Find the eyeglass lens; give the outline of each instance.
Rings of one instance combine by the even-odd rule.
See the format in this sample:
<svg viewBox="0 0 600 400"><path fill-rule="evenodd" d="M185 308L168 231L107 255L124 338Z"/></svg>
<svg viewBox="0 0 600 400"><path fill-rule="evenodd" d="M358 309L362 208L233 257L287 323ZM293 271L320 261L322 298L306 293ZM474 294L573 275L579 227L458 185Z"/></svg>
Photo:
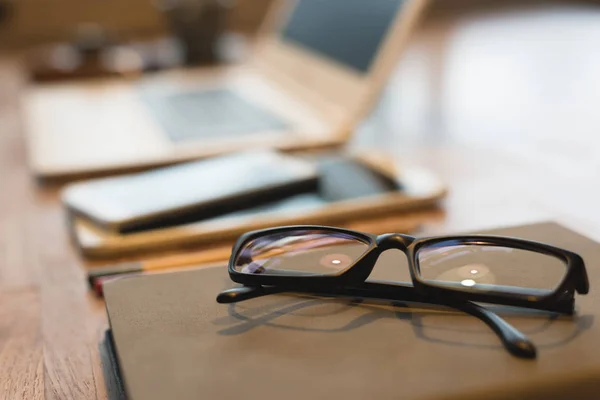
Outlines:
<svg viewBox="0 0 600 400"><path fill-rule="evenodd" d="M295 273L299 275L328 275L340 272L353 264L368 250L369 244L365 241L347 234L333 231L321 230L309 230L303 229L271 234L252 240L245 244L238 254L235 264L235 270L240 273L269 275L288 274Z"/></svg>
<svg viewBox="0 0 600 400"><path fill-rule="evenodd" d="M454 241L444 241L421 248L417 253L417 259L418 265L417 272L421 278L429 284L442 287L481 292L488 292L517 293L535 295L545 295L551 293L563 280L568 270L564 260L547 254L526 250L496 245L467 245Z"/></svg>

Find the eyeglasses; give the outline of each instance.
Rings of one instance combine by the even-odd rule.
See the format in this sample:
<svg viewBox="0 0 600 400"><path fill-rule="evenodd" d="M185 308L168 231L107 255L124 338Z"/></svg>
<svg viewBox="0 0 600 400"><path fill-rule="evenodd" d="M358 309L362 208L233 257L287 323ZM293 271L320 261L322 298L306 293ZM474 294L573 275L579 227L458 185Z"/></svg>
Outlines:
<svg viewBox="0 0 600 400"><path fill-rule="evenodd" d="M536 357L536 347L527 337L496 314L478 304L483 303L507 305L570 315L574 313L574 293L588 294L589 284L583 259L575 253L545 244L509 237L475 235L434 237L419 239L404 234L385 234L380 236L332 227L310 226L289 226L246 233L239 238L233 249L228 268L231 280L244 286L222 291L217 298L218 303L233 303L275 293L293 292L333 296L357 297L434 304L448 307L467 313L480 319L493 329L509 352L518 357L532 358ZM380 254L388 249L399 249L407 256L412 284L367 280Z"/></svg>

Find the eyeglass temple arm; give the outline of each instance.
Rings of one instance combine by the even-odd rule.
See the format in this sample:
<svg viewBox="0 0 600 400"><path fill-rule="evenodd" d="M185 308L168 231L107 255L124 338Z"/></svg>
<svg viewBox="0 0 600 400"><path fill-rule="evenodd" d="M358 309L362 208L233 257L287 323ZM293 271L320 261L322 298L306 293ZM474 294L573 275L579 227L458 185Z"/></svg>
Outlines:
<svg viewBox="0 0 600 400"><path fill-rule="evenodd" d="M534 345L526 336L493 312L470 301L457 301L445 299L436 299L419 294L411 287L397 286L393 300L410 302L434 304L447 306L466 313L480 319L490 327L498 336L507 350L515 356L525 358L535 358L537 353ZM253 287L243 286L222 291L217 297L217 303L233 303L272 294L295 291L293 289L280 287L266 286L259 286ZM300 290L306 292L316 294L362 297L383 298L380 293L372 293L367 289L349 289L328 290L322 294L318 291Z"/></svg>
<svg viewBox="0 0 600 400"><path fill-rule="evenodd" d="M270 286L242 286L224 290L217 295L217 302L223 304L235 303L238 302L278 293L288 292L291 290Z"/></svg>
<svg viewBox="0 0 600 400"><path fill-rule="evenodd" d="M515 328L495 313L477 304L470 301L462 301L458 304L450 304L450 302L446 302L446 305L471 315L485 322L498 336L507 350L514 355L523 358L535 358L537 352L535 346L526 335Z"/></svg>

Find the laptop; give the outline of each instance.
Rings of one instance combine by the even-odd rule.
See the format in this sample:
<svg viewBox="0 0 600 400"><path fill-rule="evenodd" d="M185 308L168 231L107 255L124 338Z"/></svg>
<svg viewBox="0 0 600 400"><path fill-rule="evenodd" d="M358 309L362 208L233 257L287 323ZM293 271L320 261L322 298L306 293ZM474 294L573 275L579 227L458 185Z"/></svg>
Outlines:
<svg viewBox="0 0 600 400"><path fill-rule="evenodd" d="M337 145L345 142L355 126L368 112L393 69L413 29L424 12L427 0L289 0L275 3L265 21L250 58L240 66L169 71L137 79L94 80L34 86L24 95L23 104L29 161L32 172L39 178L60 178L137 169L189 160L249 148L273 148L286 151Z"/></svg>

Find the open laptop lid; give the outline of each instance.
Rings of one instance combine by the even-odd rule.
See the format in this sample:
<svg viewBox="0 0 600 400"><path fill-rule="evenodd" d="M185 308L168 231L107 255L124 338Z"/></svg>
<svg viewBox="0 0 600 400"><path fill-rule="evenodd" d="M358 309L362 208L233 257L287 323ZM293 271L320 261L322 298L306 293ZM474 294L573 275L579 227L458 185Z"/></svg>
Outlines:
<svg viewBox="0 0 600 400"><path fill-rule="evenodd" d="M428 0L281 0L274 7L263 28L263 35L259 41L254 62L261 70L313 104L335 123L351 127L367 113L393 69L413 30L423 13Z"/></svg>

